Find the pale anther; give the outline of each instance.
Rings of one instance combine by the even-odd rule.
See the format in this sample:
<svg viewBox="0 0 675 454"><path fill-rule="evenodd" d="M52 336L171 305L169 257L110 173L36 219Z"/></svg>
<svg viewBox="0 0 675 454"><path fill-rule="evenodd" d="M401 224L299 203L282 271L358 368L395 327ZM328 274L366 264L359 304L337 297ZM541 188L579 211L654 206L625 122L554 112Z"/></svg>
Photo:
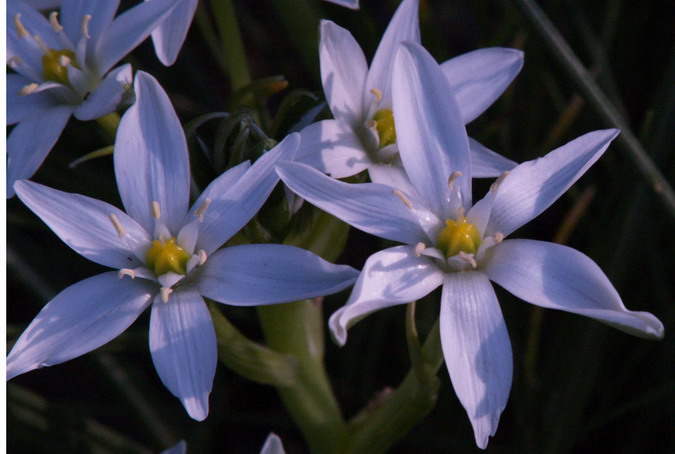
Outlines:
<svg viewBox="0 0 675 454"><path fill-rule="evenodd" d="M200 206L195 212L195 216L198 217L200 223L204 221L204 214L210 204L212 200L208 198L204 200L204 201Z"/></svg>
<svg viewBox="0 0 675 454"><path fill-rule="evenodd" d="M416 257L420 257L422 252L426 249L426 245L422 242L418 242L414 249L414 256Z"/></svg>
<svg viewBox="0 0 675 454"><path fill-rule="evenodd" d="M18 13L14 16L14 22L16 29L17 27L18 38L22 38L26 36L30 36L30 35L23 25L20 19L22 14Z"/></svg>
<svg viewBox="0 0 675 454"><path fill-rule="evenodd" d="M161 217L161 212L159 202L155 201L153 201L151 205L152 213L153 218L158 219Z"/></svg>
<svg viewBox="0 0 675 454"><path fill-rule="evenodd" d="M26 96L32 94L38 88L38 84L36 83L30 83L20 89L19 94L21 96Z"/></svg>
<svg viewBox="0 0 675 454"><path fill-rule="evenodd" d="M495 243L497 244L501 243L504 239L504 237L505 237L503 233L498 232L497 234L496 232L494 239L495 239Z"/></svg>
<svg viewBox="0 0 675 454"><path fill-rule="evenodd" d="M118 271L118 278L122 278L125 276L129 276L133 279L135 279L136 275L135 271L132 269L127 268L123 268Z"/></svg>
<svg viewBox="0 0 675 454"><path fill-rule="evenodd" d="M88 39L92 38L89 34L88 25L88 24L92 17L91 15L84 15L82 21L82 32L84 36Z"/></svg>
<svg viewBox="0 0 675 454"><path fill-rule="evenodd" d="M14 69L15 68L20 65L22 64L22 60L17 56L13 56L7 61L7 65Z"/></svg>
<svg viewBox="0 0 675 454"><path fill-rule="evenodd" d="M457 179L461 176L462 176L462 172L460 171L456 171L452 172L448 179L448 186L451 192L452 191L454 190L454 184Z"/></svg>
<svg viewBox="0 0 675 454"><path fill-rule="evenodd" d="M366 121L365 126L368 129L372 130L376 130L377 124L377 122L371 119L371 120Z"/></svg>
<svg viewBox="0 0 675 454"><path fill-rule="evenodd" d="M375 102L377 103L381 102L382 98L383 98L381 90L377 89L378 88L374 88L369 91L375 96Z"/></svg>
<svg viewBox="0 0 675 454"><path fill-rule="evenodd" d="M392 194L399 198L408 209L411 210L413 209L413 205L411 201L406 197L404 193L397 189L393 189L395 190L392 190Z"/></svg>
<svg viewBox="0 0 675 454"><path fill-rule="evenodd" d="M63 28L59 22L58 19L58 13L57 11L53 11L49 16L49 21L52 27L57 33L64 29Z"/></svg>
<svg viewBox="0 0 675 454"><path fill-rule="evenodd" d="M207 258L207 253L202 249L201 248L198 252L199 260L198 265L201 266L206 262Z"/></svg>
<svg viewBox="0 0 675 454"><path fill-rule="evenodd" d="M490 189L491 192L496 193L499 187L502 183L504 180L510 173L509 171L504 171L491 186Z"/></svg>
<svg viewBox="0 0 675 454"><path fill-rule="evenodd" d="M160 294L162 302L167 303L168 303L169 299L169 295L174 291L170 288L169 288L164 287L160 288Z"/></svg>
<svg viewBox="0 0 675 454"><path fill-rule="evenodd" d="M64 55L61 55L59 58L59 65L63 67L65 67L71 63L71 62L70 58Z"/></svg>
<svg viewBox="0 0 675 454"><path fill-rule="evenodd" d="M472 268L476 268L477 267L477 263L473 255L474 254L468 254L462 251L459 251L458 256L460 259L466 263L471 264Z"/></svg>
<svg viewBox="0 0 675 454"><path fill-rule="evenodd" d="M113 225L119 237L123 237L126 233L126 232L124 228L115 214L109 214L109 219Z"/></svg>

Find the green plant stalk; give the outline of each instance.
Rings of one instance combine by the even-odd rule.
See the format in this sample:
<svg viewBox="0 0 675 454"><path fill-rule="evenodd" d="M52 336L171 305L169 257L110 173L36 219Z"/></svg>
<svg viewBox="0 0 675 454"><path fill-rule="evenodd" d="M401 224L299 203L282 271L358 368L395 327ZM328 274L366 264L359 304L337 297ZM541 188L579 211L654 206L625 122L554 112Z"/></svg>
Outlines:
<svg viewBox="0 0 675 454"><path fill-rule="evenodd" d="M422 420L433 408L437 399L439 381L436 375L443 362L443 357L438 320L431 330L422 349L426 360L425 371L415 367L409 371L401 385L397 389L387 396L373 409L366 409L349 423L350 436L348 453L352 454L367 453L384 453Z"/></svg>
<svg viewBox="0 0 675 454"><path fill-rule="evenodd" d="M298 362L298 376L292 385L277 388L285 406L305 437L311 451L315 453L335 453L344 452L347 432L346 425L331 387L323 364L324 348L323 312L321 302L316 300L305 300L284 304L258 307L258 312L268 347L282 354L294 355Z"/></svg>
<svg viewBox="0 0 675 454"><path fill-rule="evenodd" d="M658 196L664 205L672 219L675 219L675 193L668 181L663 175L646 152L619 112L603 92L550 20L539 6L532 0L512 0L545 41L550 49L588 100L604 121L622 131L618 141L628 153L629 158L635 163L639 171L649 182L653 190Z"/></svg>
<svg viewBox="0 0 675 454"><path fill-rule="evenodd" d="M109 139L110 139L114 142L116 135L120 120L120 116L115 112L113 112L97 119L96 120L97 122L105 132Z"/></svg>
<svg viewBox="0 0 675 454"><path fill-rule="evenodd" d="M245 53L243 43L234 5L232 0L213 0L211 4L216 22L227 66L229 71L231 87L235 91L240 89L252 82Z"/></svg>

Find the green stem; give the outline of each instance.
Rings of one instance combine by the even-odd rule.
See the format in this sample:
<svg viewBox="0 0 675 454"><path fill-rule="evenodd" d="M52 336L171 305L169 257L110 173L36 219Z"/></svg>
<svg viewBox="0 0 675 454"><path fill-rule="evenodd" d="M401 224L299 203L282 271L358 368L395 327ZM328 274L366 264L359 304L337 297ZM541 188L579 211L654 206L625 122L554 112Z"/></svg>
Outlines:
<svg viewBox="0 0 675 454"><path fill-rule="evenodd" d="M114 141L116 136L117 129L120 121L120 116L115 112L113 112L97 119L96 120L97 122L102 128L111 140Z"/></svg>
<svg viewBox="0 0 675 454"><path fill-rule="evenodd" d="M646 152L617 109L610 101L583 65L557 29L539 6L532 0L513 0L544 40L548 46L600 116L611 126L619 128L622 132L618 139L628 153L629 158L634 162L641 173L650 183L653 190L658 196L672 218L675 219L675 194L670 184Z"/></svg>
<svg viewBox="0 0 675 454"><path fill-rule="evenodd" d="M414 427L432 410L436 402L439 384L436 374L443 363L443 356L440 338L439 325L438 320L431 330L422 349L426 360L426 367L422 370L414 368L409 371L401 385L393 392L384 398L382 402L374 409L368 409L354 418L350 423L350 431L352 435L350 439L348 452L352 454L385 452Z"/></svg>
<svg viewBox="0 0 675 454"><path fill-rule="evenodd" d="M277 388L282 400L290 414L302 432L312 452L317 453L334 453L343 452L346 439L346 425L331 387L323 364L324 346L323 317L321 303L317 301L305 300L292 303L259 307L258 311L268 347L282 354L292 354L298 359L299 373L295 382L291 386Z"/></svg>
<svg viewBox="0 0 675 454"><path fill-rule="evenodd" d="M219 32L221 42L229 72L231 84L233 91L239 90L250 83L251 79L243 43L234 5L232 0L213 0L211 4Z"/></svg>

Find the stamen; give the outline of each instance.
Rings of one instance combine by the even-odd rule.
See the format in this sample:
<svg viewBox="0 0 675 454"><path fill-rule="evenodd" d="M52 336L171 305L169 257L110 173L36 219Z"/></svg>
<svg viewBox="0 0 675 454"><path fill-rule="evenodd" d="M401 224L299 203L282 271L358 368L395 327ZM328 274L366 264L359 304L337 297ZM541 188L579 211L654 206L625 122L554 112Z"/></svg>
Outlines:
<svg viewBox="0 0 675 454"><path fill-rule="evenodd" d="M426 249L426 246L423 242L419 242L415 247L414 249L414 253L415 257L420 257L422 252Z"/></svg>
<svg viewBox="0 0 675 454"><path fill-rule="evenodd" d="M20 89L19 94L21 96L26 96L31 94L40 86L36 83L30 83Z"/></svg>
<svg viewBox="0 0 675 454"><path fill-rule="evenodd" d="M464 219L465 209L464 207L460 206L459 208L458 206L456 218L459 221L463 219Z"/></svg>
<svg viewBox="0 0 675 454"><path fill-rule="evenodd" d="M199 260L198 265L201 266L206 262L207 258L207 253L202 249L201 248L198 252Z"/></svg>
<svg viewBox="0 0 675 454"><path fill-rule="evenodd" d="M497 232L494 237L495 239L495 243L497 244L501 243L504 239L504 234L500 232Z"/></svg>
<svg viewBox="0 0 675 454"><path fill-rule="evenodd" d="M162 287L160 289L160 294L162 302L167 303L168 303L169 299L169 295L174 291L170 288Z"/></svg>
<svg viewBox="0 0 675 454"><path fill-rule="evenodd" d="M406 197L404 193L397 189L393 189L395 190L392 190L392 194L399 198L408 209L411 210L413 209L413 205L410 200Z"/></svg>
<svg viewBox="0 0 675 454"><path fill-rule="evenodd" d="M59 22L58 19L58 13L57 11L53 11L49 16L49 21L52 27L57 33L64 29L63 28Z"/></svg>
<svg viewBox="0 0 675 454"><path fill-rule="evenodd" d="M490 189L491 192L496 193L499 187L502 183L504 180L510 173L509 171L504 171L491 186Z"/></svg>
<svg viewBox="0 0 675 454"><path fill-rule="evenodd" d="M23 63L20 57L16 56L12 56L7 62L7 65L14 69L15 68Z"/></svg>
<svg viewBox="0 0 675 454"><path fill-rule="evenodd" d="M17 29L18 36L19 38L23 38L30 35L22 23L20 19L22 14L18 13L14 16L14 22L15 26Z"/></svg>
<svg viewBox="0 0 675 454"><path fill-rule="evenodd" d="M462 172L459 171L455 171L449 176L448 181L448 186L451 193L454 189L454 184L457 179L461 176L462 176Z"/></svg>
<svg viewBox="0 0 675 454"><path fill-rule="evenodd" d="M109 219L113 225L120 238L124 236L126 232L124 228L115 214L109 214Z"/></svg>
<svg viewBox="0 0 675 454"><path fill-rule="evenodd" d="M366 121L365 126L367 129L372 130L376 132L377 123L376 121L371 119L371 120Z"/></svg>
<svg viewBox="0 0 675 454"><path fill-rule="evenodd" d="M160 219L161 215L161 212L159 202L155 201L153 201L151 205L152 214L153 218L158 219Z"/></svg>
<svg viewBox="0 0 675 454"><path fill-rule="evenodd" d="M377 89L378 88L374 88L369 91L375 96L375 101L376 103L380 103L383 97L381 90Z"/></svg>
<svg viewBox="0 0 675 454"><path fill-rule="evenodd" d="M473 269L477 267L477 263L473 255L474 254L468 254L462 251L460 251L458 255L459 258L466 263L471 265Z"/></svg>
<svg viewBox="0 0 675 454"><path fill-rule="evenodd" d="M50 49L46 44L40 37L36 35L36 36L33 37L34 40L45 54L51 51L50 50Z"/></svg>
<svg viewBox="0 0 675 454"><path fill-rule="evenodd" d="M133 279L135 279L136 275L135 271L132 269L127 268L123 268L118 271L118 278L122 278L125 276L129 276Z"/></svg>
<svg viewBox="0 0 675 454"><path fill-rule="evenodd" d="M212 200L208 198L204 200L204 201L196 211L194 216L198 217L200 223L204 221L204 214L210 204Z"/></svg>
<svg viewBox="0 0 675 454"><path fill-rule="evenodd" d="M61 55L60 57L59 55L59 62L58 60L59 65L65 68L65 67L71 63L71 59L65 55Z"/></svg>
<svg viewBox="0 0 675 454"><path fill-rule="evenodd" d="M84 36L88 39L92 37L89 35L88 24L92 17L91 15L84 15L82 21L82 32Z"/></svg>

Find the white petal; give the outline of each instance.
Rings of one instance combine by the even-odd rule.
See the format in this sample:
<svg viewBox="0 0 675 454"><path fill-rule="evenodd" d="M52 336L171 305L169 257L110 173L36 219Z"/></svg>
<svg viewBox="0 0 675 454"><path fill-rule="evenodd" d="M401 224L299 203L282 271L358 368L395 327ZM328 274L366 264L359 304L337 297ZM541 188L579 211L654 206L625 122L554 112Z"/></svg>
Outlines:
<svg viewBox="0 0 675 454"><path fill-rule="evenodd" d="M359 4L359 0L324 0L350 9L357 10L360 8ZM273 435L275 434L270 434Z"/></svg>
<svg viewBox="0 0 675 454"><path fill-rule="evenodd" d="M442 284L444 273L431 258L424 256L416 257L412 246L398 246L375 253L368 258L347 303L330 317L329 324L333 337L341 346L345 344L347 336L347 329L368 315L381 309L414 301L425 296Z"/></svg>
<svg viewBox="0 0 675 454"><path fill-rule="evenodd" d="M529 240L505 240L488 251L488 260L485 266L485 271L489 278L523 300L543 307L562 310L591 317L623 331L643 338L658 339L663 337L664 331L663 324L650 313L629 311L624 306L619 295L601 269L588 257L580 252L568 247L552 243Z"/></svg>
<svg viewBox="0 0 675 454"><path fill-rule="evenodd" d="M203 249L209 254L222 245L241 229L260 209L280 179L274 170L276 163L280 161L293 159L299 142L299 134L295 133L288 136L280 143L261 157L238 179L234 185L225 191L210 189L214 185L219 188L223 186L216 180L206 189L212 201L206 213L204 221L201 225L197 245L197 249Z"/></svg>
<svg viewBox="0 0 675 454"><path fill-rule="evenodd" d="M151 204L154 200L160 204L161 219L169 228L173 235L177 234L188 208L190 179L187 146L182 127L166 93L153 77L143 72L138 72L135 81L136 102L122 117L117 133L114 157L116 175L121 198L129 215L135 219L149 232L153 232L155 222L152 216Z"/></svg>
<svg viewBox="0 0 675 454"><path fill-rule="evenodd" d="M301 141L294 161L306 164L322 172L330 175L334 178L343 178L358 174L370 166L371 161L359 137L350 124L343 120L325 120L311 124L300 131Z"/></svg>
<svg viewBox="0 0 675 454"><path fill-rule="evenodd" d="M414 245L421 241L425 242L429 241L415 213L421 212L433 217L434 215L414 201L413 206L417 210L411 210L393 193L394 189L388 186L374 183L358 184L347 184L331 178L303 164L291 163L282 163L277 166L277 171L286 185L304 199L353 226L368 233L388 239Z"/></svg>
<svg viewBox="0 0 675 454"><path fill-rule="evenodd" d="M471 152L471 170L472 178L494 178L499 176L505 171L510 171L518 165L515 161L510 160L487 148L472 138L469 138L469 144Z"/></svg>
<svg viewBox="0 0 675 454"><path fill-rule="evenodd" d="M508 235L540 214L554 202L601 157L611 142L620 133L616 128L591 132L580 137L536 160L523 163L514 168L499 186L494 197L494 203L486 234L491 236L498 232Z"/></svg>
<svg viewBox="0 0 675 454"><path fill-rule="evenodd" d="M153 44L158 58L165 66L170 66L175 62L186 37L188 31L192 22L197 6L197 0L184 0L179 3L156 29L152 33Z"/></svg>
<svg viewBox="0 0 675 454"><path fill-rule="evenodd" d="M50 301L35 318L17 341L7 359L7 379L35 369L64 362L98 348L116 337L130 326L139 315L150 303L157 286L148 281L142 280L119 279L116 272L107 272L81 281L65 289Z"/></svg>
<svg viewBox="0 0 675 454"><path fill-rule="evenodd" d="M249 306L282 303L332 294L347 288L354 283L359 272L346 265L335 265L308 251L293 246L274 244L250 244L224 248L211 255L199 274L198 287L203 295L222 303L239 306Z"/></svg>
<svg viewBox="0 0 675 454"><path fill-rule="evenodd" d="M482 449L486 448L489 437L495 434L501 414L506 405L511 386L513 369L511 345L500 307L493 289L487 277L481 272L449 273L445 279L442 295L440 323L441 340L446 363L455 392L466 411L472 424L477 445Z"/></svg>
<svg viewBox="0 0 675 454"><path fill-rule="evenodd" d="M105 266L116 268L134 268L143 265L134 253L150 243L151 239L145 230L121 210L104 202L84 196L60 191L29 181L18 181L15 186L19 198L34 212L71 248L88 259ZM113 213L126 232L125 238L120 238L109 217Z"/></svg>
<svg viewBox="0 0 675 454"><path fill-rule="evenodd" d="M363 120L362 91L368 69L365 57L359 45L348 31L330 21L324 20L321 24L321 37L319 47L322 83L327 101L335 118L353 125Z"/></svg>
<svg viewBox="0 0 675 454"><path fill-rule="evenodd" d="M151 33L181 0L155 0L146 2L129 9L115 18L113 22L106 28L99 42L96 50L97 68L100 74L104 74L121 59L148 37Z"/></svg>
<svg viewBox="0 0 675 454"><path fill-rule="evenodd" d="M73 44L78 44L83 37L83 18L87 15L91 16L87 24L87 31L93 43L97 43L101 35L113 20L116 12L119 6L119 0L92 1L90 0L64 0L60 11L59 20L64 28L64 31L68 36Z"/></svg>
<svg viewBox="0 0 675 454"><path fill-rule="evenodd" d="M131 65L126 64L110 72L101 83L87 98L74 113L75 117L81 120L91 120L96 119L115 111L127 90L131 90L131 85L133 81L132 70Z"/></svg>
<svg viewBox="0 0 675 454"><path fill-rule="evenodd" d="M7 74L6 96L7 110L7 125L11 125L28 118L32 116L39 116L41 112L55 104L55 101L50 93L42 92L34 92L29 95L20 95L21 89L32 82L32 81L18 74Z"/></svg>
<svg viewBox="0 0 675 454"><path fill-rule="evenodd" d="M280 437L273 433L270 433L263 446L261 449L260 454L286 454Z"/></svg>
<svg viewBox="0 0 675 454"><path fill-rule="evenodd" d="M403 0L391 20L383 36L373 59L366 81L363 94L363 98L366 102L372 99L371 89L381 90L382 100L378 107L391 109L392 105L392 74L395 55L400 43L406 41L420 43L420 35L418 19L419 0Z"/></svg>
<svg viewBox="0 0 675 454"><path fill-rule="evenodd" d="M386 185L400 190L419 200L420 198L405 171L401 163L374 163L367 169L372 182Z"/></svg>
<svg viewBox="0 0 675 454"><path fill-rule="evenodd" d="M450 82L465 124L470 122L486 110L506 89L519 72L522 67L524 60L523 52L515 49L501 48L494 47L476 50L453 58L441 64L441 68Z"/></svg>
<svg viewBox="0 0 675 454"><path fill-rule="evenodd" d="M161 454L186 454L187 452L187 443L184 441L186 440L182 440L173 446L161 452Z"/></svg>
<svg viewBox="0 0 675 454"><path fill-rule="evenodd" d="M53 106L42 110L27 118L14 127L7 140L7 184L6 188L7 196L11 198L14 194L13 184L20 179L30 178L38 169L58 139L68 120L73 110L73 106Z"/></svg>
<svg viewBox="0 0 675 454"><path fill-rule="evenodd" d="M150 348L154 365L162 381L172 394L180 399L189 415L198 422L204 420L209 412L209 395L211 391L217 362L217 344L214 327L209 312L203 299L194 288L178 289L169 296L169 301L165 303L157 298L152 306L150 325Z"/></svg>
<svg viewBox="0 0 675 454"><path fill-rule="evenodd" d="M460 114L450 90L449 83L437 64L423 47L407 42L400 49L395 61L393 79L394 114L400 155L407 173L422 199L439 217L455 219L458 207L468 208L471 203L471 175L468 139ZM448 178L456 171L462 174L454 183L454 190L448 189Z"/></svg>

